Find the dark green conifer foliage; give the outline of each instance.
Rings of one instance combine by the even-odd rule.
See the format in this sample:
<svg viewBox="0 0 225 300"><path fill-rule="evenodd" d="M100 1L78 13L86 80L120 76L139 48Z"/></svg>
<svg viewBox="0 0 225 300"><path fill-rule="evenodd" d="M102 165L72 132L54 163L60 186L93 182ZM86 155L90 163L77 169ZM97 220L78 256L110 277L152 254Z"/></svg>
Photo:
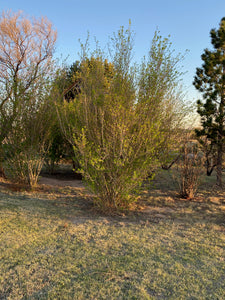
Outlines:
<svg viewBox="0 0 225 300"><path fill-rule="evenodd" d="M196 130L197 136L205 136L210 144L216 148L217 154L217 184L222 187L222 168L224 147L225 135L225 17L220 21L220 26L218 30L214 29L210 30L211 42L214 49L212 50L205 49L201 57L203 61L202 68L197 68L193 83L197 90L201 92L203 96L203 101L198 100L197 103L198 106L197 111L201 118L202 130Z"/></svg>

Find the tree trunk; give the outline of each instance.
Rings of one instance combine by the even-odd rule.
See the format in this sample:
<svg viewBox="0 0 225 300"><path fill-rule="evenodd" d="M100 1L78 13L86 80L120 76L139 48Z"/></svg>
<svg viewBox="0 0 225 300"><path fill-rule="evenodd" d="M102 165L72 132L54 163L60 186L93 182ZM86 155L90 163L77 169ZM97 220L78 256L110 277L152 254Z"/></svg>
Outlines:
<svg viewBox="0 0 225 300"><path fill-rule="evenodd" d="M222 143L220 143L218 144L217 153L217 185L221 187L222 187L222 163L223 147Z"/></svg>
<svg viewBox="0 0 225 300"><path fill-rule="evenodd" d="M3 166L3 161L4 161L2 147L1 139L0 141L0 177L5 178L6 178Z"/></svg>
<svg viewBox="0 0 225 300"><path fill-rule="evenodd" d="M205 175L210 176L211 176L211 175L213 171L216 166L216 164L215 164L211 167L207 167L207 174Z"/></svg>
<svg viewBox="0 0 225 300"><path fill-rule="evenodd" d="M206 158L206 162L207 176L211 176L212 173L214 169L217 165L218 164L212 164L209 159L207 154Z"/></svg>
<svg viewBox="0 0 225 300"><path fill-rule="evenodd" d="M5 174L4 169L0 163L0 177L5 178L6 178Z"/></svg>

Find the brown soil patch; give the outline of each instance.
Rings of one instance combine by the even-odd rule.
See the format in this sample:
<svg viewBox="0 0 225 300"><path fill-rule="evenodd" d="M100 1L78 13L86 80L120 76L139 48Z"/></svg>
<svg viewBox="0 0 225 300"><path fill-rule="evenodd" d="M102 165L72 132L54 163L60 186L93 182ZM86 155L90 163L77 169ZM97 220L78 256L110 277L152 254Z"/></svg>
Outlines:
<svg viewBox="0 0 225 300"><path fill-rule="evenodd" d="M82 180L74 179L69 180L65 179L54 178L50 177L43 177L45 176L41 177L40 178L38 182L41 185L46 185L62 187L67 187L65 186L83 188L84 186Z"/></svg>

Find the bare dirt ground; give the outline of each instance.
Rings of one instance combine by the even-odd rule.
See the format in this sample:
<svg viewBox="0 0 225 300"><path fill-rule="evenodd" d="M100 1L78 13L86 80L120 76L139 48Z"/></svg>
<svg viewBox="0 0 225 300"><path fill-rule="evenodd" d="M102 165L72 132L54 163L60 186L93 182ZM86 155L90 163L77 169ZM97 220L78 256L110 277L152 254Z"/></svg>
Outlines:
<svg viewBox="0 0 225 300"><path fill-rule="evenodd" d="M82 182L82 178L80 174L78 173L74 173L74 172L71 165L67 164L60 164L57 168L55 173L51 175L47 172L45 172L45 170L41 172L41 176L39 178L38 183L40 186L45 185L55 187L63 187L80 188L84 188L84 184Z"/></svg>
<svg viewBox="0 0 225 300"><path fill-rule="evenodd" d="M84 184L83 184L82 180L74 179L57 178L49 177L42 176L38 181L39 185L45 185L61 187L66 187L66 186L78 188L84 188Z"/></svg>
<svg viewBox="0 0 225 300"><path fill-rule="evenodd" d="M207 211L207 218L217 218L212 209L219 208L221 216L221 222L224 223L225 197L225 189L220 189L215 185L216 179L215 174L210 177L205 177L199 188L199 191L194 200L180 199L178 193L178 188L175 184L172 176L166 171L160 171L152 182L146 182L141 189L139 200L130 207L130 214L135 213L135 216L143 220L151 217L160 219L174 217L178 211L188 209L191 211ZM56 205L64 205L65 199L72 199L80 209L82 217L90 216L90 209L93 215L94 196L85 186L81 179L79 174L75 174L71 168L63 166L63 168L59 170L53 175L43 172L38 181L38 185L31 190L29 187L22 185L12 183L2 178L0 180L0 192L13 193L15 192L22 195L28 195L39 198L56 199Z"/></svg>
<svg viewBox="0 0 225 300"><path fill-rule="evenodd" d="M76 194L77 192L87 194L87 191L81 179L81 175L73 172L70 166L63 167L63 168L58 170L57 172L51 175L45 171L41 173L40 177L39 177L37 186L30 189L30 187L26 185L11 182L5 178L0 177L0 189L6 191L8 190L12 192L22 192L39 194L46 194L46 195L55 193L59 195L61 194L63 195L66 191L70 194Z"/></svg>

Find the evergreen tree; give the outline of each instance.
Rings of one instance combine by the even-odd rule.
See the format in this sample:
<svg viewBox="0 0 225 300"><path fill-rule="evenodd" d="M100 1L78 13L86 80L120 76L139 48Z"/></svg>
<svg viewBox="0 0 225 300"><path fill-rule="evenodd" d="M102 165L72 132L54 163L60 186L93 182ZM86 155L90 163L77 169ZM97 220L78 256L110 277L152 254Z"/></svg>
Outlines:
<svg viewBox="0 0 225 300"><path fill-rule="evenodd" d="M216 147L217 155L217 184L222 187L222 168L224 147L225 135L225 17L220 21L220 26L218 30L214 29L210 30L211 42L214 48L212 51L205 49L201 57L203 61L203 64L201 68L197 68L193 83L197 90L199 90L203 95L203 101L198 100L197 103L198 107L197 111L201 117L202 130L196 130L197 136L205 136L210 144L214 147Z"/></svg>

